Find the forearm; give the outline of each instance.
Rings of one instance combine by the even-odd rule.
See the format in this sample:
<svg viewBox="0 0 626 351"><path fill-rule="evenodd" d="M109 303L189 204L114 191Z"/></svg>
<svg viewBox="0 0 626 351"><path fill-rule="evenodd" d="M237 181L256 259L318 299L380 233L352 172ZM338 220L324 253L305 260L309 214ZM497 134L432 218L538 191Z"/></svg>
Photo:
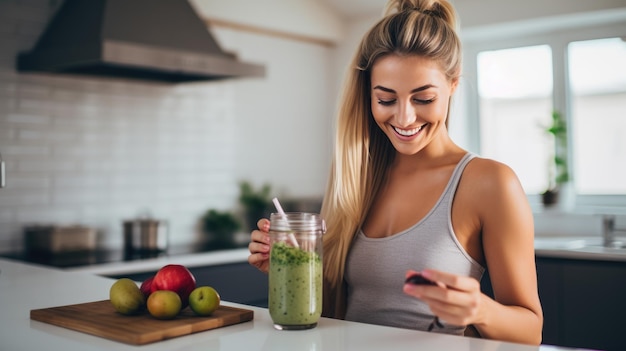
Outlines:
<svg viewBox="0 0 626 351"><path fill-rule="evenodd" d="M504 305L483 294L483 306L480 321L474 324L475 327L483 338L537 345L541 344L542 336L543 318L541 310L536 312L524 307L518 306L510 306Z"/></svg>

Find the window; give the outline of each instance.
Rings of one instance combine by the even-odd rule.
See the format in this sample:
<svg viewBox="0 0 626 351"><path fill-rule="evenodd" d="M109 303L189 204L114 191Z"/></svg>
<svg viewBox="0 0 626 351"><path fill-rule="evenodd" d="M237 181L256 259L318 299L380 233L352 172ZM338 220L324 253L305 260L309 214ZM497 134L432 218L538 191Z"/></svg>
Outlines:
<svg viewBox="0 0 626 351"><path fill-rule="evenodd" d="M466 64L464 76L471 79L467 93L468 123L476 126L470 135L470 146L485 157L492 158L507 164L517 173L533 207L541 208L540 194L548 188L549 173L554 152L554 142L546 131L554 111L560 112L567 121L569 186L562 191L568 208L597 211L614 208L626 208L626 34L623 29L626 19L620 18L601 24L597 21L595 25L570 23L559 28L547 26L545 30L531 26L519 31L483 31L467 34L472 40L466 40L464 55Z"/></svg>
<svg viewBox="0 0 626 351"><path fill-rule="evenodd" d="M575 187L577 193L590 195L607 194L626 194L626 42L619 38L604 39L572 42L568 47L570 88L571 93L572 137L575 141L573 153L574 172L576 176Z"/></svg>
<svg viewBox="0 0 626 351"><path fill-rule="evenodd" d="M546 45L481 52L478 56L478 85L480 109L480 143L483 156L503 162L513 168L519 177L526 193L540 193L548 187L548 165L550 152L552 145L544 132L544 126L549 125L552 106L552 56L550 47Z"/></svg>

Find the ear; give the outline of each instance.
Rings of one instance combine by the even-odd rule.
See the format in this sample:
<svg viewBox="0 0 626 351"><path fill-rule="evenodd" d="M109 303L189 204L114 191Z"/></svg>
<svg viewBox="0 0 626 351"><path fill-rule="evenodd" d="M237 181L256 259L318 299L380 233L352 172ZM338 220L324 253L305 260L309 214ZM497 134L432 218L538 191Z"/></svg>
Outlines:
<svg viewBox="0 0 626 351"><path fill-rule="evenodd" d="M458 86L459 82L459 78L457 77L455 78L453 78L450 85L450 96L452 96L455 92Z"/></svg>

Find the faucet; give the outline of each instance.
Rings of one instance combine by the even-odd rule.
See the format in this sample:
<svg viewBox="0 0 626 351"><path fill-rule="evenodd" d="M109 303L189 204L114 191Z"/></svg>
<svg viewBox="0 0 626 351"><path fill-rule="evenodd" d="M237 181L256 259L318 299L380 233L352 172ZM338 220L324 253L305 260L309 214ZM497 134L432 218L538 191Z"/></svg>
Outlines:
<svg viewBox="0 0 626 351"><path fill-rule="evenodd" d="M609 248L620 248L624 247L624 243L616 239L616 233L626 233L626 229L619 229L615 228L615 215L603 215L603 226L602 224L603 231L603 246Z"/></svg>

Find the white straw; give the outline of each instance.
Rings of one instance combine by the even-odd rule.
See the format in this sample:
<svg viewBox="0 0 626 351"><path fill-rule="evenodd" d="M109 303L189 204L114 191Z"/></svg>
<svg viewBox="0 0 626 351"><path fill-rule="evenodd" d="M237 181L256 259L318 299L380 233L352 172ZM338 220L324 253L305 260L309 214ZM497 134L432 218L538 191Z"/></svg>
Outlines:
<svg viewBox="0 0 626 351"><path fill-rule="evenodd" d="M284 211L277 198L275 196L272 200L279 214L284 217L284 218L287 222L287 217ZM288 233L288 238L293 246L299 249L299 245L293 233Z"/></svg>
<svg viewBox="0 0 626 351"><path fill-rule="evenodd" d="M278 212L281 216L286 217L286 215L284 211L277 198L275 196L272 200Z"/></svg>

